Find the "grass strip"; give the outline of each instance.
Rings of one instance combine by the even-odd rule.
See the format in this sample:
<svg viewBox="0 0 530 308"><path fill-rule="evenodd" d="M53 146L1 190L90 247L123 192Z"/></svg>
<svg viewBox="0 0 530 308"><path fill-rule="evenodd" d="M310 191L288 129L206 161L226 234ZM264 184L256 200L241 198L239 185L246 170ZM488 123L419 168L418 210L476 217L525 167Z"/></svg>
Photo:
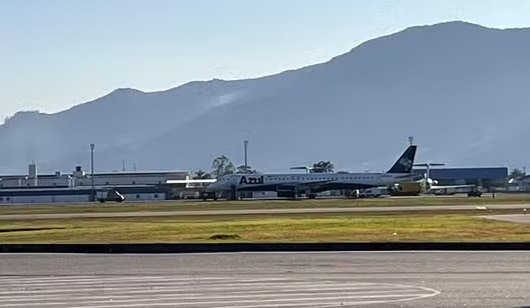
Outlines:
<svg viewBox="0 0 530 308"><path fill-rule="evenodd" d="M476 217L486 213L479 211L468 212L404 213L400 212L379 214L367 213L343 214L316 214L273 216L243 216L195 217L147 217L125 218L69 219L6 221L0 222L0 243L83 243L202 242L291 242L376 241L428 241L432 242L455 241L530 241L530 225L496 221ZM497 211L490 214L502 213Z"/></svg>

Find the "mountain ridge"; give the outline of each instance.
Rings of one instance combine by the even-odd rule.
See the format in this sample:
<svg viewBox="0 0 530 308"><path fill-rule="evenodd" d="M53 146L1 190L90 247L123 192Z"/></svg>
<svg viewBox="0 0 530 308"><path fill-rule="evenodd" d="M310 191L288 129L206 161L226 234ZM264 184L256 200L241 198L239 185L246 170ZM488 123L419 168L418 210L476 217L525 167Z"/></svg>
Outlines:
<svg viewBox="0 0 530 308"><path fill-rule="evenodd" d="M500 165L525 163L521 155L511 154L508 158L502 149L507 146L525 151L521 144L511 145L520 137L513 137L526 128L525 117L530 111L523 103L527 93L525 82L530 74L530 66L525 60L530 50L530 28L496 29L465 22L448 22L439 24L410 27L398 32L367 41L325 62L262 77L238 80L213 79L204 81L192 81L163 91L147 92L131 88L117 89L101 97L54 114L21 114L0 127L0 138L7 139L11 149L2 155L0 171L6 170L5 162L23 171L27 161L35 160L42 163L46 171L72 169L75 164L88 165L87 144L96 143L100 162L97 166L103 171L118 168L124 159L144 169L207 169L215 155L228 154L236 162L241 160L242 140L249 138L256 168L264 170L288 169L292 165L324 159L334 161L339 170L366 168L366 158L373 157L372 168L384 169L403 148L407 136L416 135L419 145L419 159L433 159L458 164ZM431 118L433 109L437 116L444 117L446 122ZM481 118L496 127L484 127ZM26 132L27 136L16 134L14 130Z"/></svg>
<svg viewBox="0 0 530 308"><path fill-rule="evenodd" d="M399 31L373 38L361 43L347 52L333 57L324 62L286 70L273 74L254 78L234 79L223 79L214 77L214 78L207 80L199 80L189 81L184 83L164 90L150 91L144 91L140 89L127 87L123 88L117 88L106 94L104 94L94 99L84 102L78 104L60 111L51 113L45 112L38 110L21 110L8 117L13 118L20 113L37 112L41 115L53 115L62 113L83 105L92 103L117 93L126 92L137 92L143 94L156 94L168 92L196 84L202 85L214 82L222 82L227 83L232 82L253 81L271 78L279 75L297 71L325 64L331 62L335 59L346 55L365 44L382 39L394 36L401 33L432 28L438 28L446 26L463 25L472 28L500 31L505 31L530 30L530 27L506 28L487 27L479 24L459 20L455 21L449 21L437 23L411 26Z"/></svg>

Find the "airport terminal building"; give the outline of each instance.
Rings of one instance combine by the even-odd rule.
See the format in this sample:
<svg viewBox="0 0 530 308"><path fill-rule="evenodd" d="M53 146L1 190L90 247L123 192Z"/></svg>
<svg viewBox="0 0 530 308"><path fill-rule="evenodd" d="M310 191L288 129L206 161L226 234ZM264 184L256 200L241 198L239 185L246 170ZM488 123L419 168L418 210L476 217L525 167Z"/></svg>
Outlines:
<svg viewBox="0 0 530 308"><path fill-rule="evenodd" d="M31 164L27 175L14 175L0 176L0 204L35 203L74 202L87 202L93 200L94 191L116 190L128 201L151 201L173 199L179 199L189 186L184 183L173 183L188 180L191 176L189 171L149 172L131 172L97 173L92 177L79 166L70 174L57 173L38 175L35 164Z"/></svg>

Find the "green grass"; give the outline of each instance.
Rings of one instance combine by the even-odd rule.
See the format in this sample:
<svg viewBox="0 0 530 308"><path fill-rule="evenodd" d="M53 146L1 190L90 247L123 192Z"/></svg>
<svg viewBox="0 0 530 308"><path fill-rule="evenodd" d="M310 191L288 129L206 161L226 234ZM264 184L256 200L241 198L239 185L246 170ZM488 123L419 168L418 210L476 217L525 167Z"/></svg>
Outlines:
<svg viewBox="0 0 530 308"><path fill-rule="evenodd" d="M398 212L381 214L366 213L337 215L338 214L314 214L275 216L243 216L193 217L180 218L176 217L108 218L88 219L65 219L0 221L0 243L113 243L146 242L313 242L352 241L530 241L530 225L494 221L476 217L486 213L478 211L467 212L405 213Z"/></svg>
<svg viewBox="0 0 530 308"><path fill-rule="evenodd" d="M446 205L457 204L472 204L515 203L530 203L530 195L506 194L498 194L495 200L488 196L481 198L453 197L431 197L407 198L350 199L326 199L291 201L287 200L231 201L203 202L199 201L186 201L139 203L125 203L121 204L109 203L102 205L98 203L90 204L68 204L34 205L0 206L0 215L17 214L43 214L68 213L113 212L156 211L186 211L214 209L219 210L246 209L270 209L293 208L330 207L365 207L388 206Z"/></svg>

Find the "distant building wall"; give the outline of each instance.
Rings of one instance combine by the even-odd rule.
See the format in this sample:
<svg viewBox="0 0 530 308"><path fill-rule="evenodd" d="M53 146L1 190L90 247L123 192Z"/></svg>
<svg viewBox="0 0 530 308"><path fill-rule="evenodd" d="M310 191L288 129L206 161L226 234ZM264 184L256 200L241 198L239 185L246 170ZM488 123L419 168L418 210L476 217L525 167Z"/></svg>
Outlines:
<svg viewBox="0 0 530 308"><path fill-rule="evenodd" d="M125 197L125 201L155 201L166 200L166 193L130 193L128 194L121 194Z"/></svg>
<svg viewBox="0 0 530 308"><path fill-rule="evenodd" d="M439 181L439 184L443 185L456 184L458 185L463 184L474 184L481 185L485 187L504 185L508 176L508 168L504 167L490 167L486 168L434 168L430 170L430 177L435 180ZM426 173L426 169L414 169L413 172L418 175L423 175Z"/></svg>
<svg viewBox="0 0 530 308"><path fill-rule="evenodd" d="M63 175L59 173L47 175L40 175L35 179L25 175L20 175L0 176L0 189L37 187L41 188L66 187L84 187L93 185L90 175L79 169L68 175ZM151 172L137 173L100 173L94 175L94 185L99 186L113 186L136 185L163 185L169 180L185 180L189 177L190 173L186 171L180 172Z"/></svg>
<svg viewBox="0 0 530 308"><path fill-rule="evenodd" d="M252 192L252 198L277 198L277 192L271 191L266 191L262 192Z"/></svg>
<svg viewBox="0 0 530 308"><path fill-rule="evenodd" d="M16 188L39 187L72 187L72 182L69 176L62 176L60 177L46 177L34 179L30 179L26 177L11 177L3 178L0 182L0 188Z"/></svg>
<svg viewBox="0 0 530 308"><path fill-rule="evenodd" d="M509 192L530 192L530 176L524 176L524 177L517 179L509 184L507 188Z"/></svg>
<svg viewBox="0 0 530 308"><path fill-rule="evenodd" d="M111 185L109 186L122 185L163 185L169 180L185 180L189 174L188 172L170 172L166 173L117 173L99 174L95 174L94 179L94 184L97 186L104 186ZM75 179L75 186L92 186L92 181L89 174L87 176Z"/></svg>
<svg viewBox="0 0 530 308"><path fill-rule="evenodd" d="M5 195L0 197L0 204L28 204L36 203L34 204L51 203L66 203L85 202L89 202L90 196L86 194L80 195L33 195L29 196L25 195L13 194L11 195Z"/></svg>
<svg viewBox="0 0 530 308"><path fill-rule="evenodd" d="M85 202L90 200L92 193L92 178L79 166L69 175L59 173L38 175L35 168L31 167L27 175L18 175L0 176L0 204L27 203ZM169 185L165 183L170 180L188 180L191 172L185 171L172 171L170 172L131 172L99 173L94 175L94 185L96 189L103 187L114 188L123 195L127 201L147 201L166 200L174 190L184 189L185 185Z"/></svg>
<svg viewBox="0 0 530 308"><path fill-rule="evenodd" d="M11 189L5 190L0 190L0 204L15 204L19 203L23 204L32 203L57 203L62 202L66 203L85 202L89 202L92 190L88 189ZM132 186L125 189L116 189L125 197L125 201L150 201L165 200L167 196L165 192L161 189L146 187L139 189L134 189Z"/></svg>

